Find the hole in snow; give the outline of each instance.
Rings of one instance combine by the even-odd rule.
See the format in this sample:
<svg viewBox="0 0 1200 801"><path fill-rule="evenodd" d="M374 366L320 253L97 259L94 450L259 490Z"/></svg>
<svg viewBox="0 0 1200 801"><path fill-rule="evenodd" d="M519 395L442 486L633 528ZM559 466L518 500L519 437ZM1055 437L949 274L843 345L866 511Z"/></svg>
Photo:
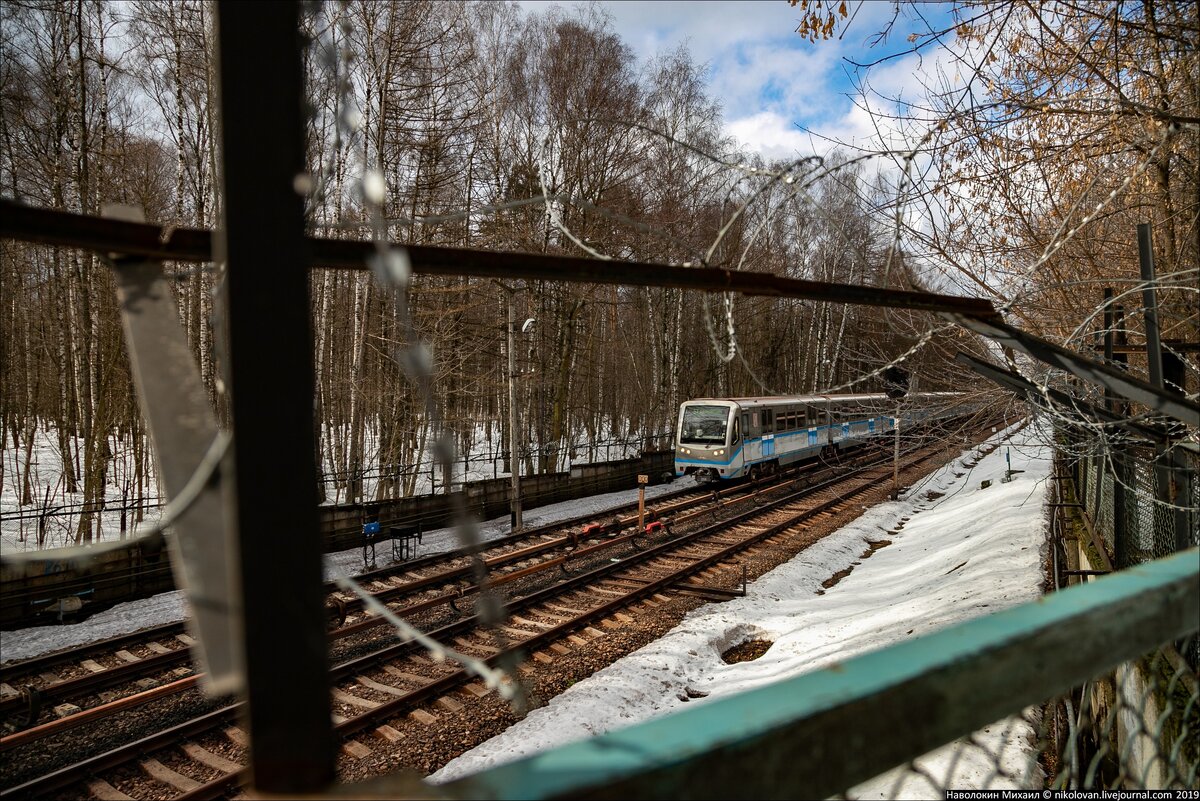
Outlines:
<svg viewBox="0 0 1200 801"><path fill-rule="evenodd" d="M764 654L773 645L773 641L762 639L753 639L741 643L723 652L721 656L724 662L731 664L756 660Z"/></svg>

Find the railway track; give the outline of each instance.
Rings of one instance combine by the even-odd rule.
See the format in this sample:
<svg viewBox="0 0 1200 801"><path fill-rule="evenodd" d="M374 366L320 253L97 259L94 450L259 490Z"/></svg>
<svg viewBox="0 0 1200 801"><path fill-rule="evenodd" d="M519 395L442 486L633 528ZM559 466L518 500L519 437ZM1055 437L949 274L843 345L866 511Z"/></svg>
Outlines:
<svg viewBox="0 0 1200 801"><path fill-rule="evenodd" d="M125 706L152 701L163 695L192 688L199 680L190 667L190 638L182 621L155 627L9 665L0 670L0 718L6 731L0 739L0 753L45 733L61 730L104 716L100 707L116 704L119 697L137 696ZM624 504L597 514L584 515L529 529L488 542L480 556L496 586L558 565L582 546L602 549L622 545L621 534L637 526L636 504ZM469 582L473 567L468 553L457 550L427 556L355 576L356 583L371 588L374 599L408 616L447 606L457 612L456 603L468 602L476 588ZM719 490L690 487L662 495L647 509L646 520L671 520L680 523L768 495L787 483L829 470L816 463L782 473L773 481L737 485ZM384 623L381 618L364 613L363 600L330 584L325 585L333 624L330 637L334 642L355 637Z"/></svg>
<svg viewBox="0 0 1200 801"><path fill-rule="evenodd" d="M514 652L526 659L521 671L533 674L559 657L609 636L679 593L714 599L733 597L745 580L744 561L781 536L802 542L807 526L831 517L892 476L890 458L833 477L826 470L810 469L768 486L751 486L712 497L712 492L683 492L658 509L662 526L651 534L611 520L612 512L570 522L591 533L586 537L543 530L494 541L484 557L492 585L507 596L508 622L498 630L481 628L475 616L459 612L455 602L470 597L462 554L450 554L359 577L359 583L406 618L417 622L438 640L492 665ZM382 621L363 614L360 600L331 592L341 623L329 633L333 640L354 643L339 657L336 649L331 677L333 716L345 758L362 760L373 750L360 739L369 734L372 742L394 743L404 738L393 724L398 718L419 725L495 696L466 670L431 660L413 644L376 638L366 644L357 641ZM87 791L98 798L145 797L214 798L237 790L246 736L237 727L239 704L210 703L208 708L177 725L28 779L1 794L5 799ZM152 666L159 686L105 700L81 711L0 738L0 751L17 755L52 741L69 727L116 718L133 708L191 688L197 678L187 666L170 667L177 651L186 653L186 634L172 634L179 647L164 645L162 631L144 645L148 655L132 653L132 641L109 642L128 654L121 665L68 680L88 683L109 669L148 679L136 668ZM930 459L941 448L928 448L907 458L906 470Z"/></svg>

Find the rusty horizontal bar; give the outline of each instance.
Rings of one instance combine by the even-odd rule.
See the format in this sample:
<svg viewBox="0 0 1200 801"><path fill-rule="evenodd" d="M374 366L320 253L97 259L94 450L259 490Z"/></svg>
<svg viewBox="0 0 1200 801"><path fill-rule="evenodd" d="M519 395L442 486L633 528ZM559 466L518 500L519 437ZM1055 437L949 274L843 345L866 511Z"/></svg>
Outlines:
<svg viewBox="0 0 1200 801"><path fill-rule="evenodd" d="M1200 342L1187 342L1179 340L1166 339L1161 341L1161 345L1165 348L1181 352L1200 352ZM1145 355L1147 347L1143 344L1116 344L1111 347L1114 354L1122 354ZM1093 346L1094 350L1104 350L1105 346L1102 344Z"/></svg>
<svg viewBox="0 0 1200 801"><path fill-rule="evenodd" d="M1001 323L974 318L961 317L954 320L975 332L1106 389L1122 397L1135 401L1193 427L1200 425L1200 406L1183 396L1168 392L1100 362L1090 360L1059 346ZM1041 387L1011 371L959 352L955 360L1001 385L1025 395L1033 402L1043 406L1046 397L1092 420L1116 425L1154 441L1164 439L1169 432L1139 423L1056 390Z"/></svg>
<svg viewBox="0 0 1200 801"><path fill-rule="evenodd" d="M582 257L405 245L414 271L422 274L664 287L708 291L726 291L749 295L800 298L820 301L910 309L998 320L998 315L990 301L978 298L795 279L772 274L706 267L695 268L644 262L610 261ZM211 231L113 221L61 211L31 207L0 199L0 237L38 243L165 260L198 262L212 260ZM376 249L372 242L308 237L313 266L348 269L368 269L367 259Z"/></svg>

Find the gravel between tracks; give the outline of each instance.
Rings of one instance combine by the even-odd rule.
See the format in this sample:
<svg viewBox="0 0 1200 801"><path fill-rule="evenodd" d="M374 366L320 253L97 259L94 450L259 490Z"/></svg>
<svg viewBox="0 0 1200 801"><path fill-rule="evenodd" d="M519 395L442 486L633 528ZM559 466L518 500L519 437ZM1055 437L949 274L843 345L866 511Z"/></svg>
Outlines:
<svg viewBox="0 0 1200 801"><path fill-rule="evenodd" d="M433 773L451 760L506 729L518 720L507 703L493 694L454 713L438 712L438 720L427 724L405 717L386 722L402 736L393 744L365 733L357 739L373 751L360 759L342 751L337 762L340 782L360 781L396 771L412 771L423 776ZM689 611L710 602L693 596L678 594L650 609L643 608L631 614L635 622L625 623L620 631L610 631L565 655L556 655L552 664L534 663L537 671L524 677L529 686L531 707L541 706L572 685L668 633ZM802 549L859 517L864 509L888 498L889 482L861 493L847 508L789 535L778 537L743 560L751 581L795 557ZM957 446L917 467L901 473L901 485L909 484L959 454Z"/></svg>

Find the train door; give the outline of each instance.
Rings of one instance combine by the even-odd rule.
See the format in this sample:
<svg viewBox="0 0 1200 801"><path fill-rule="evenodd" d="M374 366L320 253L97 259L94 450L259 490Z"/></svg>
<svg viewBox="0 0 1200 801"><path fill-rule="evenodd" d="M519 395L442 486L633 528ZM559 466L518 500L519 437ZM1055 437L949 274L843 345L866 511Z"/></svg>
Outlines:
<svg viewBox="0 0 1200 801"><path fill-rule="evenodd" d="M762 412L762 455L764 458L774 456L775 450L773 410L765 408Z"/></svg>
<svg viewBox="0 0 1200 801"><path fill-rule="evenodd" d="M761 433L760 415L758 411L743 412L743 423L745 434L744 461L747 465L761 458Z"/></svg>
<svg viewBox="0 0 1200 801"><path fill-rule="evenodd" d="M805 407L805 421L808 431L807 445L811 446L815 446L819 444L819 432L820 420L819 413L816 407L810 406Z"/></svg>

